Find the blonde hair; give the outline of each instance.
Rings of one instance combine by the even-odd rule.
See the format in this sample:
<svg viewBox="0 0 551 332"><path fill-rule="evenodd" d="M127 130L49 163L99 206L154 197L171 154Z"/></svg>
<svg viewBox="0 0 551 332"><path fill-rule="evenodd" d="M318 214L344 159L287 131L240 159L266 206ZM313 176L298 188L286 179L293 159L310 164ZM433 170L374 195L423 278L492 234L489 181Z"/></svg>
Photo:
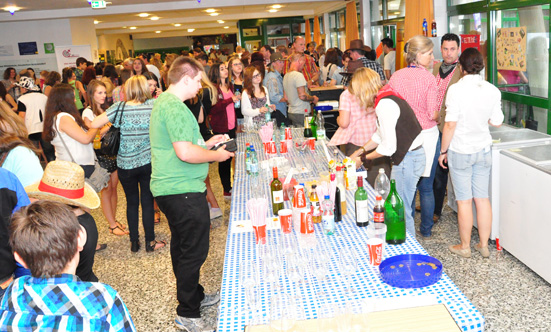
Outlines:
<svg viewBox="0 0 551 332"><path fill-rule="evenodd" d="M152 98L146 78L142 75L135 75L127 80L124 86L124 90L126 97L127 101L134 101L139 103L143 103L147 100Z"/></svg>
<svg viewBox="0 0 551 332"><path fill-rule="evenodd" d="M406 63L409 65L413 64L417 64L417 56L418 54L427 52L434 48L433 42L428 38L424 36L420 35L416 35L409 40L406 44L406 49L404 50L406 53Z"/></svg>
<svg viewBox="0 0 551 332"><path fill-rule="evenodd" d="M2 100L0 103L0 137L6 134L10 133L22 138L26 138L28 134L25 124L23 119L16 114L6 102Z"/></svg>
<svg viewBox="0 0 551 332"><path fill-rule="evenodd" d="M210 93L210 96L211 104L214 105L217 103L218 99L218 94L217 89L208 77L208 75L203 71L201 72L202 78L201 82L203 89L208 89Z"/></svg>
<svg viewBox="0 0 551 332"><path fill-rule="evenodd" d="M351 94L355 96L359 100L362 107L367 109L374 106L374 100L379 90L382 86L379 74L371 69L364 67L357 69L351 79L348 89Z"/></svg>

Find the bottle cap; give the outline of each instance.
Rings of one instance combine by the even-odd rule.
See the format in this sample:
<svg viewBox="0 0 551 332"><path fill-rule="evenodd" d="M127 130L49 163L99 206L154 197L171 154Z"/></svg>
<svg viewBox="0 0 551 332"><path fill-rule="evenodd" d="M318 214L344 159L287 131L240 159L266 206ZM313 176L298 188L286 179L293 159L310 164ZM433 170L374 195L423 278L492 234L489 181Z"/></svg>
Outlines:
<svg viewBox="0 0 551 332"><path fill-rule="evenodd" d="M325 195L324 198L326 200L330 199L330 196L329 195Z"/></svg>
<svg viewBox="0 0 551 332"><path fill-rule="evenodd" d="M335 180L336 176L336 174L335 173L331 173L330 176L330 180L333 181Z"/></svg>
<svg viewBox="0 0 551 332"><path fill-rule="evenodd" d="M382 200L382 196L378 195L376 196L376 200Z"/></svg>
<svg viewBox="0 0 551 332"><path fill-rule="evenodd" d="M384 168L380 168L379 171L379 173L385 173L385 172Z"/></svg>
<svg viewBox="0 0 551 332"><path fill-rule="evenodd" d="M311 188L313 189L317 188L317 185L316 184L312 184Z"/></svg>

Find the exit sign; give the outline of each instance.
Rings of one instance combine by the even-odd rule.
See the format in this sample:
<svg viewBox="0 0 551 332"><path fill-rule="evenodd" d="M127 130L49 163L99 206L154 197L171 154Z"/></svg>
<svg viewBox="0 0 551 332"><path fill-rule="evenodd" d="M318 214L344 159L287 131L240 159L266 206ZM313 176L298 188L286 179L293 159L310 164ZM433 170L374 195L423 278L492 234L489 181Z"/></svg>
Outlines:
<svg viewBox="0 0 551 332"><path fill-rule="evenodd" d="M92 1L91 4L92 9L97 9L106 8L106 1Z"/></svg>

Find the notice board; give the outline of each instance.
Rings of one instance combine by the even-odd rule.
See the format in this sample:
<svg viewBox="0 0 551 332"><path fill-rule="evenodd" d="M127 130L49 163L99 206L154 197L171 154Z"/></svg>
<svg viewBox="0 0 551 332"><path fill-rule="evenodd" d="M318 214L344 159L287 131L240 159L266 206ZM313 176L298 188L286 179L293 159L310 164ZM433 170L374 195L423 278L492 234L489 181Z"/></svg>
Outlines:
<svg viewBox="0 0 551 332"><path fill-rule="evenodd" d="M496 36L496 51L497 69L501 70L526 71L526 42L527 38L526 27L517 27L515 28L503 28L497 29Z"/></svg>

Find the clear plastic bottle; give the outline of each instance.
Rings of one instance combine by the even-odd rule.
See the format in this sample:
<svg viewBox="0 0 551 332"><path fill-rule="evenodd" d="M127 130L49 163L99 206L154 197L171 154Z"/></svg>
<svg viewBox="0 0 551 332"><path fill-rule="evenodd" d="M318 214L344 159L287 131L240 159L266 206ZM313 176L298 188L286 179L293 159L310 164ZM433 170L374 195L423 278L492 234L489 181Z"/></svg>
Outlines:
<svg viewBox="0 0 551 332"><path fill-rule="evenodd" d="M330 199L330 195L325 195L325 199L322 203L322 209L323 213L322 218L323 231L325 235L330 235L334 234L335 230L335 217L333 213L333 203Z"/></svg>
<svg viewBox="0 0 551 332"><path fill-rule="evenodd" d="M317 123L317 130L316 132L318 141L319 140L323 140L326 138L326 134L324 122L324 118L321 111L318 111L317 114L316 125Z"/></svg>
<svg viewBox="0 0 551 332"><path fill-rule="evenodd" d="M250 160L250 167L249 172L251 175L258 176L259 172L259 167L257 154L255 150L253 145L251 145Z"/></svg>
<svg viewBox="0 0 551 332"><path fill-rule="evenodd" d="M234 107L236 108L240 108L241 106L241 100L238 100L234 102ZM237 89L234 94L235 96L239 96L241 94L239 90Z"/></svg>
<svg viewBox="0 0 551 332"><path fill-rule="evenodd" d="M282 123L279 130L280 130L280 140L281 142L285 141L285 123Z"/></svg>
<svg viewBox="0 0 551 332"><path fill-rule="evenodd" d="M248 174L250 174L250 143L246 143L246 152L245 156L246 172Z"/></svg>
<svg viewBox="0 0 551 332"><path fill-rule="evenodd" d="M384 169L380 167L379 172L379 173L375 180L374 191L375 189L376 194L381 196L385 201L387 197L390 190L390 181L386 174Z"/></svg>

